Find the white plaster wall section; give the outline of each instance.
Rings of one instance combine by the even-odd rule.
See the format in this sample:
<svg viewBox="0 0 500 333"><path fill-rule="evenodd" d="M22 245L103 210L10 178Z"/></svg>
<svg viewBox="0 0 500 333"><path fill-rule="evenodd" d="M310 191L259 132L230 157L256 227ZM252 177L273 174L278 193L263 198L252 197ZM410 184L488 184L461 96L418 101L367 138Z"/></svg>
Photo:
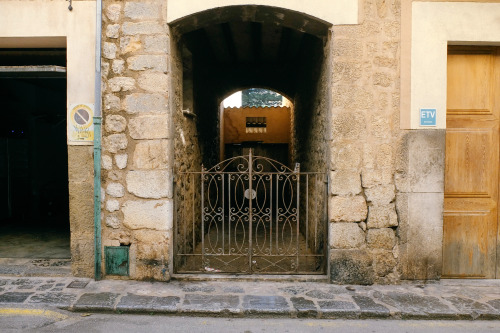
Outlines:
<svg viewBox="0 0 500 333"><path fill-rule="evenodd" d="M436 128L442 129L446 128L447 45L459 44L466 45L500 45L500 3L442 2L413 2L412 7L411 91L411 129L423 129L419 124L419 108L437 108L437 115Z"/></svg>
<svg viewBox="0 0 500 333"><path fill-rule="evenodd" d="M310 15L335 25L348 24L358 24L358 0L258 0L248 1L242 0L193 0L189 1L183 0L169 0L167 6L167 22L169 23L189 15L199 12L215 8L227 6L246 5L258 5L285 8Z"/></svg>

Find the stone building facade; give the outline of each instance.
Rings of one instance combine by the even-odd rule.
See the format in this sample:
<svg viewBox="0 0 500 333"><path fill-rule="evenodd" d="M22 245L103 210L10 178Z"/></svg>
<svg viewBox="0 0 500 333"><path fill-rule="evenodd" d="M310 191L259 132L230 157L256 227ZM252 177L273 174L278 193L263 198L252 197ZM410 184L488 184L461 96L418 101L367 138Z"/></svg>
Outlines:
<svg viewBox="0 0 500 333"><path fill-rule="evenodd" d="M295 159L301 162L301 170L320 170L328 173L327 216L326 236L322 240L327 249L325 277L332 283L349 284L393 283L405 279L437 279L441 277L443 264L443 220L445 189L446 102L446 57L448 45L499 45L500 23L488 15L500 12L499 1L458 2L385 0L317 0L305 7L302 1L207 1L202 4L188 4L182 0L115 1L103 0L102 5L101 60L102 120L101 233L102 247L126 247L129 252L129 279L168 281L175 276L174 259L182 201L193 200L196 184L178 182L178 172L198 170L201 165L216 164L218 153L210 147L218 147L218 117L221 100L231 93L254 85L273 89L286 95L293 103L291 136ZM283 78L266 68L255 78L242 69L240 82L218 68L217 49L225 42L237 65L246 63L238 54L238 40L252 33L239 28L242 22L263 24L261 41L266 42L274 29L286 29L292 34L306 34L297 45L297 62ZM69 144L70 206L73 272L75 276L94 276L93 225L92 146ZM420 108L431 108L438 112L435 126L425 127L418 122ZM466 20L467 12L479 13L499 29L484 26L473 20ZM235 40L217 39L212 29L226 29L229 21ZM73 12L60 15L77 15L83 5L95 8L93 1L73 1ZM0 48L3 42L18 35L0 24ZM19 1L0 1L0 8L7 6ZM262 48L249 51L271 57ZM119 278L106 272L102 259L104 278ZM286 59L277 48L278 61ZM203 70L216 79L208 81ZM30 1L44 7L45 1ZM198 36L202 30L209 38ZM211 51L215 60L207 60ZM445 14L449 8L455 16ZM287 85L293 78L295 86Z"/></svg>

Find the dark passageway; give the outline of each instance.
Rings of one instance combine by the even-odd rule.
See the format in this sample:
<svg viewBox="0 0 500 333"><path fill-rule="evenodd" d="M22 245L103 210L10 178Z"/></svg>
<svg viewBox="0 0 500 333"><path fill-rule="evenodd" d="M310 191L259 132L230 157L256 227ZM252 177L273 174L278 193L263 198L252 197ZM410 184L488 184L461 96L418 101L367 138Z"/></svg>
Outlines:
<svg viewBox="0 0 500 333"><path fill-rule="evenodd" d="M66 132L66 50L11 50L0 50L0 111L3 119L0 125L0 258L37 259L70 259L70 249L68 175L68 162Z"/></svg>

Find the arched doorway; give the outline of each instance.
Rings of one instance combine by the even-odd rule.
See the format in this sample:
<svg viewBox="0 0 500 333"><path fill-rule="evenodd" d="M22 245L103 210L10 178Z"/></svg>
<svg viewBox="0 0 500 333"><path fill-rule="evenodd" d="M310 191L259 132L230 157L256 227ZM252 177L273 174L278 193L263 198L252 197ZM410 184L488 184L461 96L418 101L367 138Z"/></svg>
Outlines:
<svg viewBox="0 0 500 333"><path fill-rule="evenodd" d="M329 66L323 61L329 48L328 24L302 14L272 7L256 6L236 6L229 9L216 9L174 22L172 27L177 39L171 51L174 61L172 72L182 111L175 113L174 118L177 136L175 142L175 176L176 216L174 246L174 273L211 273L312 274L326 274L326 262L327 216L326 212L328 148L327 128L329 113L329 101L323 80L328 76ZM247 87L265 87L289 96L294 106L289 111L289 152L286 163L277 160L272 152L256 157L255 147L248 147L237 156L223 154L221 101L231 93ZM277 239L275 243L257 249L251 244L259 244L262 235L266 240ZM252 161L260 160L270 164L256 173ZM239 215L232 225L230 215L232 207ZM292 251L284 250L284 244L293 238ZM259 181L269 189L272 183L275 189L262 193ZM276 212L280 210L292 212L281 219ZM237 246L233 247L224 240L231 237ZM267 118L261 114L243 118ZM223 156L230 157L229 161L220 163ZM270 217L262 217L257 212L266 212ZM220 231L213 238L211 232L216 229ZM262 255L260 263L255 257L256 253ZM257 203L263 194L265 203ZM233 239L240 233L244 239ZM230 193L238 198L225 198ZM251 15L240 15L251 10Z"/></svg>

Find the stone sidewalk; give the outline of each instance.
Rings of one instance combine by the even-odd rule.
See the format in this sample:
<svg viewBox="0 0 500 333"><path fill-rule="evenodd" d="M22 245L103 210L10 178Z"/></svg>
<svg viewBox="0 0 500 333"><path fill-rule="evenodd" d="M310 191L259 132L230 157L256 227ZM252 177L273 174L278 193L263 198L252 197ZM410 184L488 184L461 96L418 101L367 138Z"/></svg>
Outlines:
<svg viewBox="0 0 500 333"><path fill-rule="evenodd" d="M53 307L72 311L157 314L204 316L248 317L335 318L451 319L500 319L500 280L473 281L469 280L445 280L438 282L405 282L399 285L351 286L343 286L314 282L288 282L206 281L202 282L180 281L173 281L169 283L114 280L95 281L88 279L61 277L16 277L0 276L0 308L19 307Z"/></svg>

